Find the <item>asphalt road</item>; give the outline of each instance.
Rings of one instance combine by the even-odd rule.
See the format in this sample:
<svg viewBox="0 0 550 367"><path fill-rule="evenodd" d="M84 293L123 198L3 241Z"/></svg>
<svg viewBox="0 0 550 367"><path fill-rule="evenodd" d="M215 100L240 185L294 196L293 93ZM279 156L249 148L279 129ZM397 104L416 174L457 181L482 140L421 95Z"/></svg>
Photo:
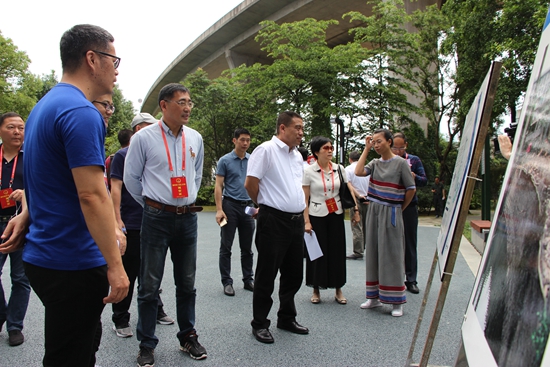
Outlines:
<svg viewBox="0 0 550 367"><path fill-rule="evenodd" d="M334 302L334 290L321 291L321 304L310 304L311 289L303 285L296 297L298 322L310 329L310 335L297 335L272 327L275 344L267 345L257 342L251 334L252 293L242 288L238 246L235 242L232 264L236 297L228 297L223 294L218 267L219 229L211 212L199 213L199 236L196 284L197 292L197 315L196 327L200 341L208 351L208 358L197 362L179 350L176 325L157 325L157 335L160 341L155 353L157 367L180 366L366 366L388 367L404 366L408 354L434 253L439 228L431 225L419 227L419 295L407 294L407 303L404 307L404 316L397 318L390 316L391 306L386 306L370 310L363 310L358 307L365 299L365 264L363 260L347 260L347 285L342 289L349 303L345 306ZM433 366L453 366L458 349L462 320L474 281L474 276L463 256L459 255L429 363ZM5 326L0 335L0 367L29 367L40 366L43 353L43 306L32 292L24 330L25 344L15 347L8 347ZM103 314L103 338L96 363L102 367L117 366L135 366L139 343L135 337L124 339L118 338L111 329L111 307L107 306ZM431 291L413 361L418 361L422 351L440 285L436 275ZM162 288L166 312L175 318L175 300L171 261L168 256ZM9 262L5 265L1 281L8 294L9 288ZM131 310L131 325L134 330L137 320L136 291ZM275 291L271 314L272 326L276 324L278 299ZM348 252L351 252L351 232L347 221Z"/></svg>

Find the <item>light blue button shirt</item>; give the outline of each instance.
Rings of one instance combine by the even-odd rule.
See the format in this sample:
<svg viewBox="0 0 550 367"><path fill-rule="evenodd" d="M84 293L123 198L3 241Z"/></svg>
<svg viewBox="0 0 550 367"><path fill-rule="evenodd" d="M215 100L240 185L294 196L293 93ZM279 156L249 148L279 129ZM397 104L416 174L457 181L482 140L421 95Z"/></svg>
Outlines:
<svg viewBox="0 0 550 367"><path fill-rule="evenodd" d="M176 137L164 122L161 126L165 133L172 163L173 171L170 171L166 150L160 126L157 123L142 129L132 136L131 143L126 157L124 169L124 183L128 191L136 201L144 206L144 196L164 204L176 206L189 205L195 202L202 178L204 155L203 137L196 131L184 125ZM177 199L173 197L172 192L171 177L177 177L185 175L188 189L188 197ZM185 153L186 164L185 171L182 171L182 130L185 135Z"/></svg>

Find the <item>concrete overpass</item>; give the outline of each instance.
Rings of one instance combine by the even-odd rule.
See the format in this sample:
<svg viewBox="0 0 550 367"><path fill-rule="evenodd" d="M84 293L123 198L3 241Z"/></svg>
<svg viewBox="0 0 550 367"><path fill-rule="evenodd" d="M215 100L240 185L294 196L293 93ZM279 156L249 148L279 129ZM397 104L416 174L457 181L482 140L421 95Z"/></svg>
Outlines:
<svg viewBox="0 0 550 367"><path fill-rule="evenodd" d="M342 15L350 11L358 11L368 16L372 13L372 7L367 5L365 0L245 0L219 20L201 35L172 62L158 78L148 92L142 105L142 111L154 114L159 112L157 97L160 90L163 86L171 82L180 82L189 74L200 68L204 69L211 78L216 78L225 70L234 68L242 64L251 65L255 63L271 63L266 54L260 50L260 46L254 39L260 28L259 23L264 20L270 20L280 23L291 22L311 18L322 20L336 19L340 21L339 25L330 27L327 31L327 41L329 46L334 46L348 42L351 38L348 32L351 28L362 25L357 22L351 23L347 20L342 20ZM405 5L408 13L436 3L441 5L442 0L405 0Z"/></svg>

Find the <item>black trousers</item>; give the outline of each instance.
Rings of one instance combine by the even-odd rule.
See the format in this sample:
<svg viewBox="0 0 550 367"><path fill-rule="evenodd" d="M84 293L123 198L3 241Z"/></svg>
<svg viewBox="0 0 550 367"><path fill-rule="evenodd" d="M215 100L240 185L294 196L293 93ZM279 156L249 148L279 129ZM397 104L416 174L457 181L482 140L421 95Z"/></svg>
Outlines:
<svg viewBox="0 0 550 367"><path fill-rule="evenodd" d="M101 336L101 314L104 307L103 298L107 296L109 291L109 285L107 277L107 266L77 271L66 271L43 268L28 263L24 263L27 276L33 289L45 307L45 352L43 360L43 367L72 367L76 366L95 367L95 354L99 347Z"/></svg>
<svg viewBox="0 0 550 367"><path fill-rule="evenodd" d="M241 262L242 280L244 284L250 283L254 280L252 242L254 233L255 225L254 219L249 215L245 213L246 206L224 199L222 203L223 210L227 217L227 225L220 228L221 237L219 255L219 267L223 286L234 283L231 275L231 263L232 247L236 231L238 230L239 236L240 255Z"/></svg>
<svg viewBox="0 0 550 367"><path fill-rule="evenodd" d="M417 205L409 205L402 213L404 226L405 248L405 262L406 282L417 284L417 241L418 219L418 210Z"/></svg>
<svg viewBox="0 0 550 367"><path fill-rule="evenodd" d="M304 228L304 219L302 214L296 215L285 213L261 204L257 219L257 229L255 242L257 247L258 257L255 275L255 284L253 298L253 319L251 324L254 329L268 328L271 321L267 318L273 303L272 295L276 276L280 271L280 280L279 293L280 307L277 314L278 320L283 323L294 321L297 314L294 300L294 296L300 288L303 280Z"/></svg>

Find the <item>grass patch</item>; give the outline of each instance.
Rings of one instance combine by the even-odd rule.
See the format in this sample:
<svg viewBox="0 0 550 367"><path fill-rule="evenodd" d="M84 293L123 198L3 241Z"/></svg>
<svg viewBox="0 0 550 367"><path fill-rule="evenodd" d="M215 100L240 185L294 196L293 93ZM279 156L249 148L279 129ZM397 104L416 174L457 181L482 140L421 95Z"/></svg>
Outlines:
<svg viewBox="0 0 550 367"><path fill-rule="evenodd" d="M464 226L463 235L467 238L470 243L472 242L471 237L471 227L469 221L467 220Z"/></svg>

